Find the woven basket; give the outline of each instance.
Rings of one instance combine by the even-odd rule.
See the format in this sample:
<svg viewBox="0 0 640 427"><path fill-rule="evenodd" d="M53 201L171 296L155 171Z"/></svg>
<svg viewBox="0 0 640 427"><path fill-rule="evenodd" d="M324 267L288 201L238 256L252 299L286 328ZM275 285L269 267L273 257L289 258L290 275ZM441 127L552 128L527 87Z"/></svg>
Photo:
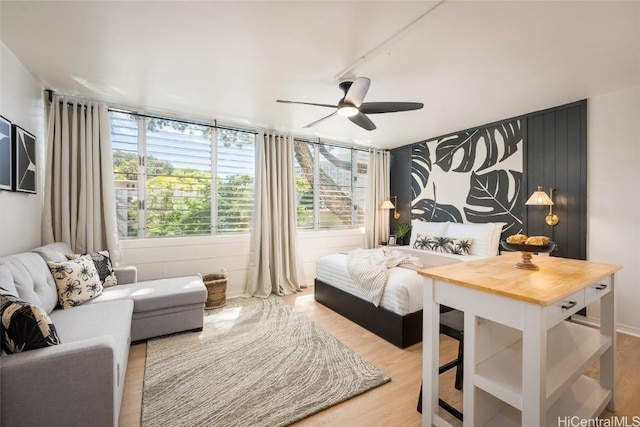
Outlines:
<svg viewBox="0 0 640 427"><path fill-rule="evenodd" d="M204 275L203 278L204 283L207 289L207 299L205 303L205 309L211 309L221 307L226 304L226 293L227 277L226 270L222 269L220 273L212 273Z"/></svg>

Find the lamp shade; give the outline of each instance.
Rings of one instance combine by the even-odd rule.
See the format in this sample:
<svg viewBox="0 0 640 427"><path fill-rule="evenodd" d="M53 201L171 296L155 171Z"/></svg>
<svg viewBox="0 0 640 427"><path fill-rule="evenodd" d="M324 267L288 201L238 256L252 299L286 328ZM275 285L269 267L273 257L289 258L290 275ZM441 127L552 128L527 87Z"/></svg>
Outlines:
<svg viewBox="0 0 640 427"><path fill-rule="evenodd" d="M543 188L539 186L537 191L535 191L525 203L527 205L540 205L547 206L554 205L554 203L551 199L543 189Z"/></svg>
<svg viewBox="0 0 640 427"><path fill-rule="evenodd" d="M390 210L390 209L394 209L395 207L391 201L390 200L386 200L382 203L381 208L381 209Z"/></svg>

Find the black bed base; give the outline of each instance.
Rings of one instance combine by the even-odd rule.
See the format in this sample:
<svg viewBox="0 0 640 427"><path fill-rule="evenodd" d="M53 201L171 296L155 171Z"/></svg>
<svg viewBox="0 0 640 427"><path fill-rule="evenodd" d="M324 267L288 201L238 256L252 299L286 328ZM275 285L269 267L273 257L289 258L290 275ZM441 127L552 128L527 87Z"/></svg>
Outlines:
<svg viewBox="0 0 640 427"><path fill-rule="evenodd" d="M315 287L314 292L315 300L389 342L402 349L422 341L422 326L423 310L403 316L380 307L375 307L371 302L363 300L346 292L315 279Z"/></svg>

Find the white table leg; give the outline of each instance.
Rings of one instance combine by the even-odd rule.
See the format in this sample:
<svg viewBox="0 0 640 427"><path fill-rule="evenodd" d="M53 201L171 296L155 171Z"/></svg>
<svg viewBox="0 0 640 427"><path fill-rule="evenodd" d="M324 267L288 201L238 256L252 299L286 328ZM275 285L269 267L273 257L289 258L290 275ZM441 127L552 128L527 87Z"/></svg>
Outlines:
<svg viewBox="0 0 640 427"><path fill-rule="evenodd" d="M476 423L481 421L476 418L475 403L475 385L474 381L476 348L476 330L477 326L476 317L473 313L465 312L464 317L464 352L463 401L464 427L469 426L473 427Z"/></svg>
<svg viewBox="0 0 640 427"><path fill-rule="evenodd" d="M610 282L611 290L600 299L601 303L600 318L601 316L601 334L612 337L612 346L604 352L600 360L600 383L603 388L611 390L611 399L606 408L614 412L615 408L615 386L616 368L615 363L616 333L615 326L616 322L615 315L615 309L614 278L612 274Z"/></svg>
<svg viewBox="0 0 640 427"><path fill-rule="evenodd" d="M431 427L434 423L434 416L438 410L439 382L439 324L440 320L439 311L439 304L435 303L433 298L434 290L434 281L430 278L425 278L423 313L423 349L422 378L423 382L422 411L422 427Z"/></svg>
<svg viewBox="0 0 640 427"><path fill-rule="evenodd" d="M522 377L522 427L539 427L545 425L546 403L547 344L547 331L541 317L541 307L533 304L526 304L524 308L522 364L523 362Z"/></svg>

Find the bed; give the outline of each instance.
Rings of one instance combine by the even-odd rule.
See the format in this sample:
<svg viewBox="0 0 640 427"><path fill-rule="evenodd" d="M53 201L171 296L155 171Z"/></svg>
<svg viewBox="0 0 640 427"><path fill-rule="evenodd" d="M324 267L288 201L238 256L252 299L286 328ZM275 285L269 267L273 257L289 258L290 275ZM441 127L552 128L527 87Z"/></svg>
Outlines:
<svg viewBox="0 0 640 427"><path fill-rule="evenodd" d="M314 294L315 300L400 348L405 348L421 341L422 331L423 279L417 272L415 267L402 266L389 268L389 276L382 299L377 307L366 299L365 292L351 279L347 267L347 253L336 253L319 258L316 263L316 274ZM412 238L409 246L393 247L394 250L399 250L417 256L426 268L458 262L467 262L497 255L503 223L478 224L429 223L413 220L412 225ZM473 238L470 255L460 255L413 249L419 235L461 237Z"/></svg>

